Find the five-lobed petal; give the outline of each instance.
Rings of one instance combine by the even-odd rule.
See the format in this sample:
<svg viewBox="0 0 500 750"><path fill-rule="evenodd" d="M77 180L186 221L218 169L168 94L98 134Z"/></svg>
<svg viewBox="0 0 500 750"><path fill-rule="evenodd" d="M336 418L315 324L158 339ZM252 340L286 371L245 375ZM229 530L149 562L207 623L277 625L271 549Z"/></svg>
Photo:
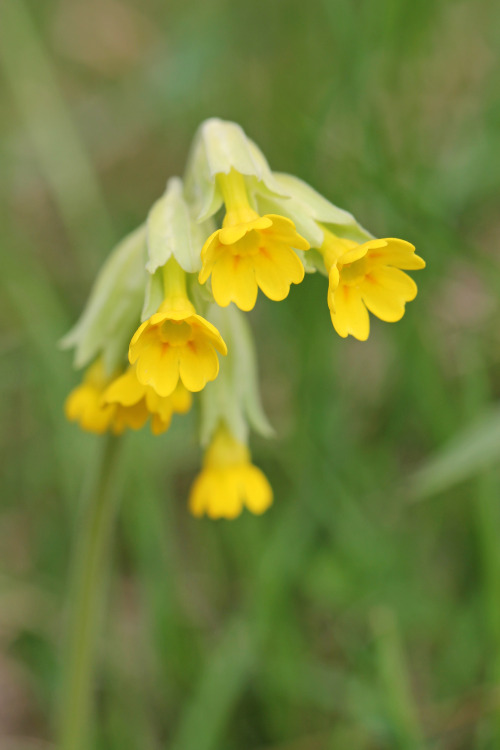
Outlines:
<svg viewBox="0 0 500 750"><path fill-rule="evenodd" d="M394 322L403 318L406 303L414 299L417 293L417 285L403 270L417 270L425 267L425 262L417 255L413 244L394 238L388 238L368 241L349 250L330 269L329 278L328 302L333 325L338 334L343 337L350 335L363 341L368 338L370 329L369 312L387 322Z"/></svg>
<svg viewBox="0 0 500 750"><path fill-rule="evenodd" d="M272 503L273 497L271 486L262 471L251 463L250 453L247 447L232 436L225 426L220 426L206 452L203 468L193 484L190 494L189 505L192 514L198 517L205 514L213 519L225 518L232 519L240 515L244 507L256 514L263 514Z"/></svg>
<svg viewBox="0 0 500 750"><path fill-rule="evenodd" d="M205 283L211 275L212 279L212 290L215 300L220 306L225 307L232 301L242 310L250 311L255 305L259 287L270 300L279 301L287 297L292 283L298 284L304 279L304 266L294 250L307 250L310 244L298 234L292 221L281 216L271 214L244 222L227 226L215 231L206 241L201 251L202 267L199 276L200 283Z"/></svg>
<svg viewBox="0 0 500 750"><path fill-rule="evenodd" d="M162 397L171 396L180 380L188 391L200 392L208 382L215 379L219 371L219 363L216 351L224 355L227 353L227 347L220 334L212 324L196 313L191 303L187 299L183 305L172 307L164 303L155 314L141 325L135 333L130 343L129 352L129 362L136 365L137 380L143 385L150 386Z"/></svg>

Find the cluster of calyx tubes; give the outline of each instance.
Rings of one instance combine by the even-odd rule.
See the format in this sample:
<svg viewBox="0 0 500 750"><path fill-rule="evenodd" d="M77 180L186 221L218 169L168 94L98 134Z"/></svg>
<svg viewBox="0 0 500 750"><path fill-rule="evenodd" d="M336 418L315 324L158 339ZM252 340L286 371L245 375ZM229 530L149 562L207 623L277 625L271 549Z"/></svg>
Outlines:
<svg viewBox="0 0 500 750"><path fill-rule="evenodd" d="M199 394L201 442L205 449L203 468L190 490L190 510L196 515L231 518L238 516L244 506L254 513L263 513L272 502L272 491L264 474L252 464L247 444L250 427L266 436L272 432L261 406L251 332L242 312L254 308L259 291L273 301L285 300L292 284L302 283L305 273L319 272L328 277L327 303L334 329L342 338L350 335L365 341L369 334L369 312L384 321L397 321L403 316L406 302L415 299L417 286L403 270L419 270L426 265L409 242L392 238L374 239L351 214L335 206L296 176L272 172L262 152L235 123L210 118L201 125L193 141L184 179L171 178L162 197L152 207L145 222L116 247L100 271L81 318L62 342L75 350L75 368L87 367L81 384L69 396L65 405L67 418L78 422L81 428L98 433L142 428L149 418L154 435L168 430L173 413L183 414L191 408L194 394ZM213 216L224 206L222 225L217 227Z"/></svg>

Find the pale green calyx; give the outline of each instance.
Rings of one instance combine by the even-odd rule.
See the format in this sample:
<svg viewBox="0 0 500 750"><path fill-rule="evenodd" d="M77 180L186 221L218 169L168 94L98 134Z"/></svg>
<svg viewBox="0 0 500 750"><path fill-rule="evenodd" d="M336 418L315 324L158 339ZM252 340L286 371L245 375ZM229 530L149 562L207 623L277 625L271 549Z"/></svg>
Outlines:
<svg viewBox="0 0 500 750"><path fill-rule="evenodd" d="M194 273L199 271L201 267L200 252L204 242L213 229L212 224L200 224L193 220L190 209L184 197L182 180L175 176L168 181L165 193L155 203L149 213L147 220L147 258L146 270L153 275L157 269L165 265L170 258L174 257L183 270L189 273Z"/></svg>
<svg viewBox="0 0 500 750"><path fill-rule="evenodd" d="M216 380L208 384L200 395L200 436L202 445L207 445L221 420L226 423L231 433L241 442L246 443L248 439L249 426L265 437L273 436L274 432L262 407L258 385L258 377L255 352L251 330L246 318L232 303L225 309L212 304L205 315L217 328L228 345L228 355L221 360L219 374Z"/></svg>
<svg viewBox="0 0 500 750"><path fill-rule="evenodd" d="M232 169L244 176L249 194L259 193L265 195L285 196L286 193L275 178L263 154L253 141L248 138L242 128L237 123L211 118L202 123L195 136L188 161L185 178L186 196L195 209L198 220L202 221L211 216L222 206L223 198L215 178L219 174L228 174Z"/></svg>
<svg viewBox="0 0 500 750"><path fill-rule="evenodd" d="M307 239L313 248L319 248L323 241L323 230L321 226L336 227L336 232L339 236L363 242L373 237L362 227L351 213L334 205L304 181L292 175L281 173L274 173L274 177L287 196L286 200L275 196L258 197L258 205L260 210L282 214L293 221L298 232Z"/></svg>
<svg viewBox="0 0 500 750"><path fill-rule="evenodd" d="M62 348L75 348L74 367L79 368L84 367L101 354L104 366L108 373L112 373L125 357L131 335L139 322L147 276L145 269L146 255L146 226L142 225L117 245L104 264L98 274L83 312L76 324L60 342Z"/></svg>

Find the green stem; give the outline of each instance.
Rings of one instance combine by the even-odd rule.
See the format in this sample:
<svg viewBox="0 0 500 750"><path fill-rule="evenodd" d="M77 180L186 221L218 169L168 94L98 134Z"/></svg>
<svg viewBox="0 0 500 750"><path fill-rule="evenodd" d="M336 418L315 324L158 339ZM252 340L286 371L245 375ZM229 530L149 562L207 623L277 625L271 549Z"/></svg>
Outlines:
<svg viewBox="0 0 500 750"><path fill-rule="evenodd" d="M92 695L96 656L96 644L104 596L104 586L107 579L106 570L117 497L115 478L119 441L116 437L106 435L105 443L97 476L87 503L83 510L84 516L78 531L78 543L75 552L75 562L66 654L60 710L60 750L86 750L90 745L88 739L92 713Z"/></svg>

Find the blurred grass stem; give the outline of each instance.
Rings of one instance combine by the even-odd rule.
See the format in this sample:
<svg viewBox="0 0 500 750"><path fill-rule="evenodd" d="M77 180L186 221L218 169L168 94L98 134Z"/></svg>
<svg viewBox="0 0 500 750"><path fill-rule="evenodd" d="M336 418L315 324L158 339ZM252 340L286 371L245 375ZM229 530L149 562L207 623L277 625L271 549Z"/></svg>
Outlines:
<svg viewBox="0 0 500 750"><path fill-rule="evenodd" d="M486 629L489 646L489 676L495 692L500 691L500 555L498 543L498 478L495 471L489 471L480 475L476 481L476 520L483 567L483 595ZM500 709L495 708L492 726L492 733L495 743L495 747L500 747Z"/></svg>
<svg viewBox="0 0 500 750"><path fill-rule="evenodd" d="M84 505L82 522L77 531L78 536L73 574L68 629L67 647L63 670L63 680L60 707L60 750L85 750L90 747L88 735L90 727L93 680L96 657L96 644L107 577L106 570L117 497L116 474L120 440L113 436L106 436L98 471Z"/></svg>
<svg viewBox="0 0 500 750"><path fill-rule="evenodd" d="M380 682L388 715L390 719L390 725L398 747L402 750L417 750L423 747L424 743L416 708L412 696L402 642L396 617L393 611L385 607L379 607L372 611L371 619L373 631L375 635L376 655Z"/></svg>
<svg viewBox="0 0 500 750"><path fill-rule="evenodd" d="M34 21L23 0L2 4L0 15L0 65L34 148L40 170L50 189L68 234L78 252L82 267L87 271L89 253L97 262L98 257L95 253L100 243L112 245L114 238L112 225L94 168L59 87L57 76Z"/></svg>

